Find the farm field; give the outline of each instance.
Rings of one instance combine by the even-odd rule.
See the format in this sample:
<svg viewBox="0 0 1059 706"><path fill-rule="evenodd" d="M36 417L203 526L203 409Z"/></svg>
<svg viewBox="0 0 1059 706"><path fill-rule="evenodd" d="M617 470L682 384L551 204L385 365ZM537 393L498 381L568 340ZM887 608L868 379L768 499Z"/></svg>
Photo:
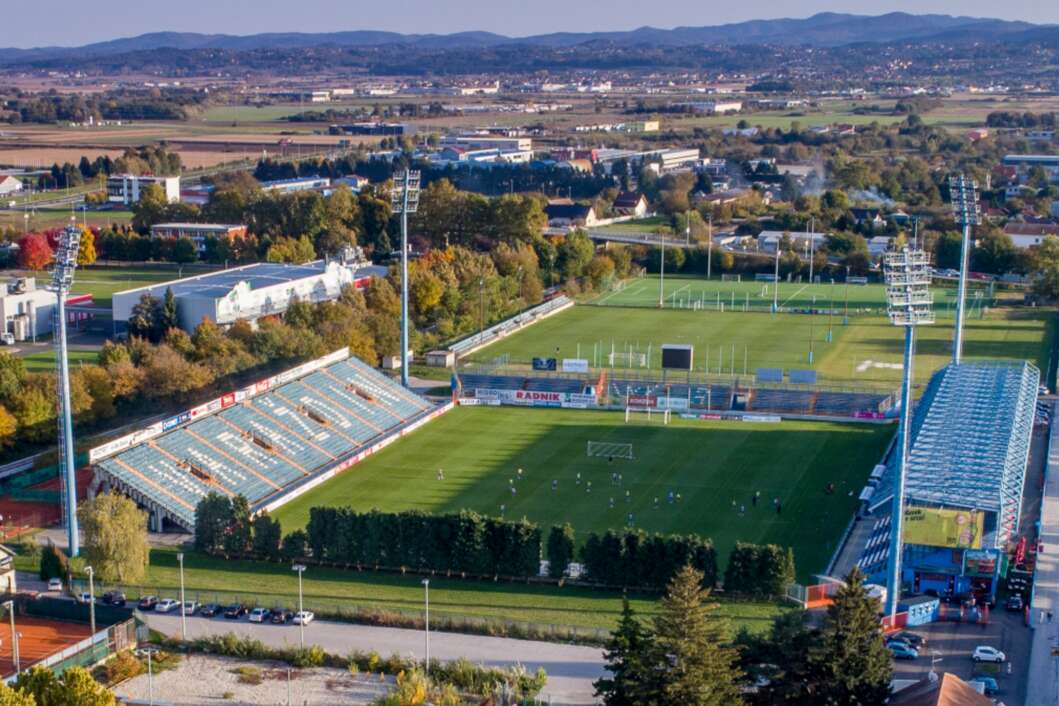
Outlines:
<svg viewBox="0 0 1059 706"><path fill-rule="evenodd" d="M545 528L570 521L580 542L590 533L632 524L649 532L694 533L714 539L722 567L737 540L793 546L800 580L822 571L856 505L856 497L893 433L893 426L784 421L776 424L674 420L667 426L645 419L626 424L622 413L607 412L461 406L275 511L285 530L304 526L314 505L350 506L360 510L454 512L465 509L512 518L526 517ZM587 457L587 441L632 443L634 460ZM823 488L835 482L836 492L827 496ZM756 491L762 494L756 508L751 501ZM772 504L777 497L782 505L779 515ZM619 485L613 481L614 472L623 475ZM669 503L670 491L681 497Z"/></svg>
<svg viewBox="0 0 1059 706"><path fill-rule="evenodd" d="M482 363L506 356L509 363L528 365L533 357L587 358L592 367L609 367L610 352L629 351L645 354L648 368L660 368L659 345L666 343L689 343L695 346L694 370L719 375L753 375L758 366L817 370L821 384L861 386L867 384L894 386L900 382L904 332L891 325L883 313L854 315L855 309L880 306L881 286L851 287L849 325L843 325L841 300L836 302L837 315L817 314L768 313L772 298L759 298L756 312L753 302L763 283L729 283L697 281L704 287L715 287L727 302L724 312L709 307L699 310L676 308L657 309L639 304L634 283L621 292L605 295L597 301L603 306L579 305L490 345L471 356L470 363ZM965 324L965 359L1025 359L1046 370L1054 328L1053 313L1008 308L972 311ZM937 293L940 312L936 325L921 327L917 337L916 381L921 384L950 359L954 320L943 313L948 291ZM781 284L780 303L788 307L810 307L812 289L818 289L817 309L828 306L830 285L813 285L798 293L802 285ZM751 311L743 313L738 296L747 302L747 287L757 288L750 296ZM687 280L667 281L667 292L673 293L688 284ZM621 297L635 306L609 306ZM735 291L736 311L730 310L731 293ZM657 302L656 284L652 286L654 294L642 293ZM807 361L811 342L814 355L813 365Z"/></svg>

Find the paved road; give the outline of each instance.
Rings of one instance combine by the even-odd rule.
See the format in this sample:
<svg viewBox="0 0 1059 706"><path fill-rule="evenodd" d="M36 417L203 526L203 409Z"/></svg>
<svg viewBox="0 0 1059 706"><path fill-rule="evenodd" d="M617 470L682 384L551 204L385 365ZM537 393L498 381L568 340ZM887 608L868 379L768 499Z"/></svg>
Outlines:
<svg viewBox="0 0 1059 706"><path fill-rule="evenodd" d="M594 704L592 682L603 674L602 650L595 648L533 641L438 632L432 632L430 636L431 659L451 660L461 657L489 666L506 666L520 662L532 671L542 666L548 674L548 681L543 696L556 704ZM319 645L332 654L345 654L354 650L374 650L383 655L398 653L422 658L425 643L423 631L355 625L322 621L317 621L305 627L305 643ZM292 625L251 624L245 618L235 621L220 618L210 619L194 616L187 619L188 637L194 637L231 632L251 636L273 646L295 645L299 640L299 627ZM180 634L180 616L168 614L146 614L147 623L154 629L172 636Z"/></svg>
<svg viewBox="0 0 1059 706"><path fill-rule="evenodd" d="M1034 633L1030 663L1030 681L1034 686L1027 698L1026 706L1038 706L1053 705L1059 702L1059 659L1051 654L1053 646L1059 645L1059 620L1049 621L1041 616L1050 611L1059 616L1059 420L1055 420L1051 430L1051 436L1041 511L1041 540L1044 546L1037 559L1034 594L1031 606L1031 619L1034 629Z"/></svg>

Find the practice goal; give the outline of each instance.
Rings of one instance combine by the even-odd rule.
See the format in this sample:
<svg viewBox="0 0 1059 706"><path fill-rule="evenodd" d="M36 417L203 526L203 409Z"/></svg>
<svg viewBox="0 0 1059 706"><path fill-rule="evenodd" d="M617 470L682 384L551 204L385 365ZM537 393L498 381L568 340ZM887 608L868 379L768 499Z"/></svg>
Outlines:
<svg viewBox="0 0 1059 706"><path fill-rule="evenodd" d="M669 424L671 417L671 410L667 409L659 409L651 407L627 406L625 410L625 419L626 423L630 422L635 414L646 414L648 422L652 421L652 417L661 418L663 424Z"/></svg>
<svg viewBox="0 0 1059 706"><path fill-rule="evenodd" d="M741 274L721 274L721 282L741 282Z"/></svg>
<svg viewBox="0 0 1059 706"><path fill-rule="evenodd" d="M634 460L633 449L633 443L617 442L593 441L587 441L587 450L586 452L588 457L605 457L610 459L614 458L628 460Z"/></svg>
<svg viewBox="0 0 1059 706"><path fill-rule="evenodd" d="M627 368L640 367L647 367L647 356L645 353L622 351L613 351L608 354L609 364L610 367L623 367Z"/></svg>

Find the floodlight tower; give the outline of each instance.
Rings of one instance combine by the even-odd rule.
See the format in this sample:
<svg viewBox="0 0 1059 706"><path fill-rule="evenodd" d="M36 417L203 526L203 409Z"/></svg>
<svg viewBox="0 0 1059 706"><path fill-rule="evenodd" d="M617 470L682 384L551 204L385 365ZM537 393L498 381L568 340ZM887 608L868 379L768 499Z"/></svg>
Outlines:
<svg viewBox="0 0 1059 706"><path fill-rule="evenodd" d="M934 323L930 289L930 263L926 252L907 248L900 251L887 253L885 260L885 277L889 316L893 325L905 327L905 339L898 457L894 475L887 603L887 611L893 620L896 615L901 584L902 534L906 470L910 447L911 428L912 386L914 363L915 327Z"/></svg>
<svg viewBox="0 0 1059 706"><path fill-rule="evenodd" d="M962 356L963 333L971 232L972 226L980 224L980 210L978 201L977 184L974 179L969 179L962 173L949 179L951 203L955 219L962 227L962 236L959 279L956 309L955 333L953 343L953 363L960 364Z"/></svg>
<svg viewBox="0 0 1059 706"><path fill-rule="evenodd" d="M409 319L408 296L408 214L417 212L420 189L420 171L404 169L403 173L395 174L391 200L393 212L401 215L401 367L401 384L405 387L409 387L408 372L408 323Z"/></svg>
<svg viewBox="0 0 1059 706"><path fill-rule="evenodd" d="M68 368L65 302L73 282L82 231L75 225L70 225L62 233L56 250L52 281L50 289L56 293L57 301L54 326L57 361L58 421L59 458L64 488L63 512L68 534L68 551L71 558L79 555L79 535L76 511L77 492L76 487L76 464L74 450L71 410L69 366Z"/></svg>

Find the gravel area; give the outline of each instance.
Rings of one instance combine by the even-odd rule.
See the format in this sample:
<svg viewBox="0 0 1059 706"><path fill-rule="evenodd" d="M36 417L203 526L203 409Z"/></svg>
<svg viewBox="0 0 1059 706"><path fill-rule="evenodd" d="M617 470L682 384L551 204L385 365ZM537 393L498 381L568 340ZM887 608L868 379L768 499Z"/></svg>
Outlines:
<svg viewBox="0 0 1059 706"><path fill-rule="evenodd" d="M288 704L315 706L336 706L354 704L369 704L386 691L392 683L390 677L383 681L377 676L360 675L353 677L347 671L331 668L290 669L290 697L288 701L287 667L284 663L250 661L206 655L192 655L183 659L177 668L153 676L153 693L155 706L201 706L205 704L229 704L233 706L284 706ZM118 686L114 691L118 697L148 704L149 688L147 675L141 675ZM261 680L259 684L241 683L238 668L260 669Z"/></svg>

